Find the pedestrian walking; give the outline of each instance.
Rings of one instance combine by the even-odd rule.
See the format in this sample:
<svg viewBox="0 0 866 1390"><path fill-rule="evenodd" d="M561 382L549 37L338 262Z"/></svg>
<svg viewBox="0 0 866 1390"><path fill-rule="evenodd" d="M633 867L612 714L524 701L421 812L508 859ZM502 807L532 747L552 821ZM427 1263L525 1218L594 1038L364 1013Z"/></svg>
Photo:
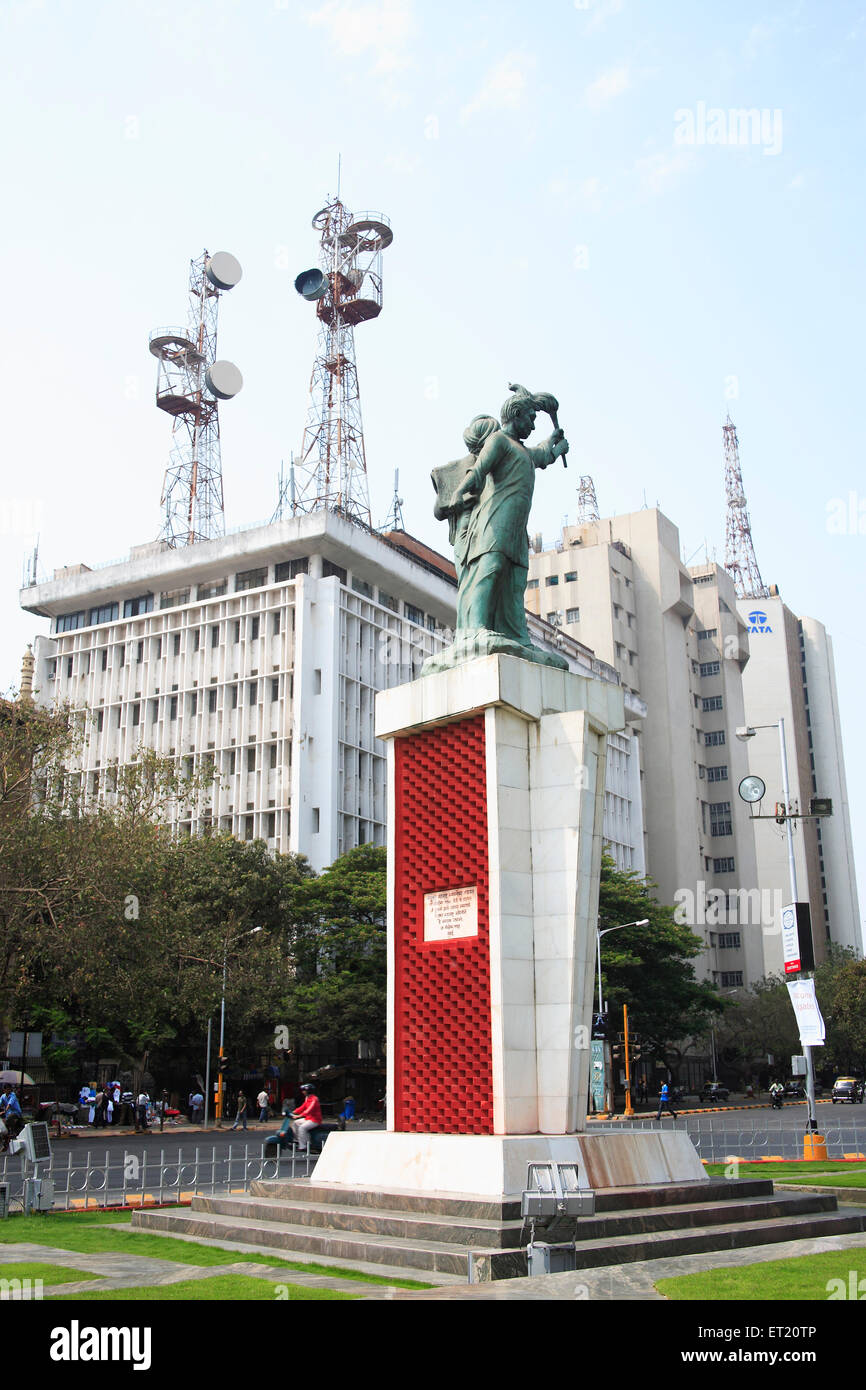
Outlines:
<svg viewBox="0 0 866 1390"><path fill-rule="evenodd" d="M143 1090L139 1093L136 1104L135 1117L135 1132L142 1132L148 1130L148 1121L147 1116L150 1099L148 1093Z"/></svg>
<svg viewBox="0 0 866 1390"><path fill-rule="evenodd" d="M199 1124L203 1122L204 1102L204 1095L199 1091L195 1091L191 1097L191 1111L190 1115L191 1123L195 1124Z"/></svg>
<svg viewBox="0 0 866 1390"><path fill-rule="evenodd" d="M238 1096L236 1117L235 1122L231 1127L232 1131L236 1129L242 1124L243 1130L247 1132L247 1099L243 1091L239 1091Z"/></svg>
<svg viewBox="0 0 866 1390"><path fill-rule="evenodd" d="M672 1107L672 1099L670 1089L666 1081L662 1086L660 1094L657 1118L659 1121L662 1117L662 1113L665 1109L674 1119L677 1116Z"/></svg>
<svg viewBox="0 0 866 1390"><path fill-rule="evenodd" d="M266 1089L263 1087L257 1097L257 1104L259 1111L259 1123L266 1123L269 1118L269 1097Z"/></svg>

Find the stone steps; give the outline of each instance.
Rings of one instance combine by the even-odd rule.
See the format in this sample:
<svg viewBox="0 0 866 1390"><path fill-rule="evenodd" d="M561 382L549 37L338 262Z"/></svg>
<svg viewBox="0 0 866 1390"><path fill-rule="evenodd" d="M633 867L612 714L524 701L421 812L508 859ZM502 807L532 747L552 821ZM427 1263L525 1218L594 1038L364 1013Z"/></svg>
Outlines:
<svg viewBox="0 0 866 1390"><path fill-rule="evenodd" d="M415 1193L386 1193L295 1181L253 1183L250 1196L196 1196L190 1209L136 1211L133 1228L258 1246L324 1261L335 1260L467 1278L471 1262L476 1280L516 1277L526 1274L525 1234L516 1201ZM585 1268L866 1230L866 1211L840 1213L832 1193L775 1193L771 1180L712 1180L653 1188L610 1189L596 1193L596 1215L579 1222L576 1267Z"/></svg>

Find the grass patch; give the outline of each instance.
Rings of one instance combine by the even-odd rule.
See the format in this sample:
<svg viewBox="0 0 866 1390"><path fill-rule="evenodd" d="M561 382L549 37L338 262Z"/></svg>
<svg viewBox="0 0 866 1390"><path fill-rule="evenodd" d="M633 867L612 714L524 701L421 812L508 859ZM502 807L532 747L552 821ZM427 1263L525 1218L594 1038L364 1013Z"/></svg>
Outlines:
<svg viewBox="0 0 866 1390"><path fill-rule="evenodd" d="M355 1301L362 1295L330 1290L318 1289L288 1284L276 1285L269 1280L239 1275L225 1275L173 1284L149 1287L123 1288L111 1291L86 1292L72 1295L59 1295L53 1301L265 1301L272 1303L278 1301Z"/></svg>
<svg viewBox="0 0 866 1390"><path fill-rule="evenodd" d="M787 1182L826 1180L826 1185L835 1185L855 1187L866 1187L866 1166L860 1167L855 1163L838 1160L813 1161L767 1162L743 1162L735 1165L715 1163L706 1165L705 1170L710 1177L724 1177L734 1166L739 1178L761 1178Z"/></svg>
<svg viewBox="0 0 866 1390"><path fill-rule="evenodd" d="M44 1285L53 1285L69 1282L83 1281L89 1278L97 1279L103 1276L90 1271L47 1263L35 1262L21 1262L10 1264L0 1264L0 1279L7 1280L40 1279Z"/></svg>
<svg viewBox="0 0 866 1390"><path fill-rule="evenodd" d="M254 1263L374 1285L412 1289L427 1289L435 1285L412 1280L391 1279L357 1270L283 1259L265 1252L257 1253L230 1250L144 1231L128 1229L132 1212L94 1212L88 1213L12 1216L0 1226L0 1243L29 1242L85 1254L120 1253L168 1260L201 1268L240 1263ZM119 1225L127 1229L113 1229Z"/></svg>
<svg viewBox="0 0 866 1390"><path fill-rule="evenodd" d="M851 1249L736 1267L723 1268L657 1281L655 1288L668 1299L680 1301L721 1301L744 1300L767 1301L828 1301L831 1291L827 1286L830 1279L842 1280L845 1297L849 1286L849 1273L859 1262L862 1269L857 1269L858 1280L866 1271L866 1253L861 1249Z"/></svg>

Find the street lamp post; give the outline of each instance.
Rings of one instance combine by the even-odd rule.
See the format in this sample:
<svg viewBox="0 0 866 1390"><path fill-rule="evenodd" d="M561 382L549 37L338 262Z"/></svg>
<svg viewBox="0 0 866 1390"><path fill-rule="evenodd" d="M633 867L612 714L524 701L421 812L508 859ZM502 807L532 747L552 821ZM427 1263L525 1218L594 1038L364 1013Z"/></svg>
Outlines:
<svg viewBox="0 0 866 1390"><path fill-rule="evenodd" d="M224 1055L225 1023L225 1013L228 955L230 931L230 926L225 937L222 967L222 981L220 1019L219 1058L221 1062ZM223 1117L223 1102L224 1074L221 1066L218 1073L218 1086L215 1119L220 1128ZM206 1078L206 1091L209 1087L211 1023L209 1018L208 1032ZM183 954L181 958L214 965L219 963L210 959ZM257 927L240 934L237 940L261 932L263 928ZM209 1102L209 1095L205 1096L205 1126L207 1121Z"/></svg>
<svg viewBox="0 0 866 1390"><path fill-rule="evenodd" d="M748 726L736 729L736 735L740 740L745 741L754 736L758 729L777 728L779 733L782 781L785 812L784 821L786 833L791 901L796 904L798 900L796 865L794 852L788 767L784 726L784 719L780 717L779 721L766 725ZM817 1129L814 1069L811 1046L802 1043L807 1072L807 1129L811 1132Z"/></svg>
<svg viewBox="0 0 866 1390"><path fill-rule="evenodd" d="M649 918L601 929L597 926L597 959L598 981L598 1014L604 1014L604 1006L602 996L601 952L601 941L603 936L610 932L634 926L641 927L649 925ZM613 1087L610 1082L610 1064L607 1050L610 1044L605 1040L605 1113L609 1115L614 1113L613 1096Z"/></svg>

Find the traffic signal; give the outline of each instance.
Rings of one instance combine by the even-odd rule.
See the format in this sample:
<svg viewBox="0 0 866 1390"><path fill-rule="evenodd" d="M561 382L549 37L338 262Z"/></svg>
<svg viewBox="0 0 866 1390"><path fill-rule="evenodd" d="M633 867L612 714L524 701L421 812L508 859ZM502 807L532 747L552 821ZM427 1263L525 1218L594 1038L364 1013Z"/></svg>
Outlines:
<svg viewBox="0 0 866 1390"><path fill-rule="evenodd" d="M220 1073L225 1074L229 1067L229 1060L228 1056L219 1057L218 1066Z"/></svg>

